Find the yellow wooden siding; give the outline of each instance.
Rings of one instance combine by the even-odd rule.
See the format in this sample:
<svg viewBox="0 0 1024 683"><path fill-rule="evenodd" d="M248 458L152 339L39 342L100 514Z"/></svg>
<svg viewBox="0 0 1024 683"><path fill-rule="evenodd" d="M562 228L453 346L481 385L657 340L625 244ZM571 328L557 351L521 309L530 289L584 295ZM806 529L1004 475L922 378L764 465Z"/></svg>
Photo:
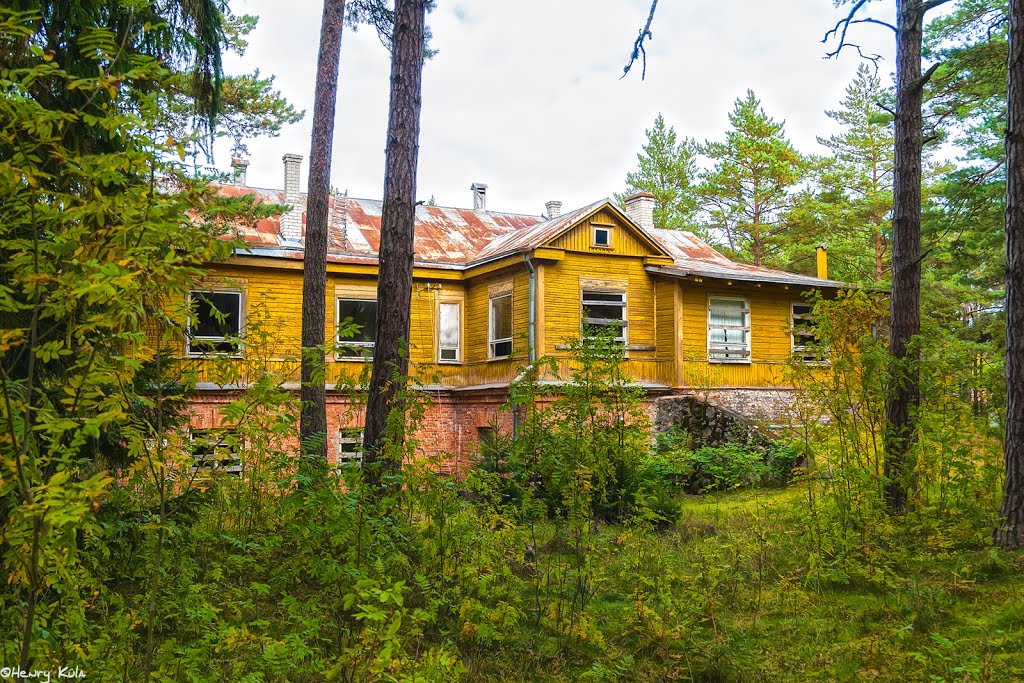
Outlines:
<svg viewBox="0 0 1024 683"><path fill-rule="evenodd" d="M513 343L513 358L526 358L527 350L529 283L529 277L524 266L514 269L510 268L470 280L466 288L466 301L464 319L466 327L465 342L466 346L465 359L467 363L482 362L494 362L489 360L489 305L491 288L511 283L513 300L513 323L512 327Z"/></svg>
<svg viewBox="0 0 1024 683"><path fill-rule="evenodd" d="M252 367L256 361L288 380L298 380L298 360L301 338L302 271L287 269L238 267L228 264L214 266L203 281L228 288L234 283L245 293L246 310L245 314L246 360L238 360L238 373L243 374L242 366ZM410 358L414 367L410 374L420 379L429 379L433 374L436 316L437 284L417 281L414 285L411 303ZM331 344L336 337L336 299L338 295L375 298L375 278L337 275L332 273L328 277L325 307L325 339ZM328 355L328 382L333 383L345 378L351 381L359 377L363 363L349 360L338 360ZM201 381L217 381L213 375L230 375L222 360L196 359L190 365L198 367ZM444 287L451 293L462 288L461 283L445 283Z"/></svg>
<svg viewBox="0 0 1024 683"><path fill-rule="evenodd" d="M776 285L766 285L759 287L748 285L723 286L716 283L705 284L685 282L680 284L683 328L683 355L682 364L683 384L687 386L777 386L783 383L784 366L791 358L791 339L790 332L791 302L800 300L799 291ZM709 363L707 352L708 296L717 296L748 299L750 311L751 339L751 363Z"/></svg>
<svg viewBox="0 0 1024 683"><path fill-rule="evenodd" d="M670 280L659 280L655 282L656 320L656 337L657 355L658 359L674 358L676 354L676 317L675 313L677 284Z"/></svg>
<svg viewBox="0 0 1024 683"><path fill-rule="evenodd" d="M654 283L646 271L641 258L611 259L598 255L571 253L562 261L545 266L544 307L546 319L544 355L558 355L557 346L565 344L566 340L579 337L581 325L581 278L622 282L626 284L628 329L627 338L629 346L652 346L656 345L655 330L655 304ZM629 357L639 359L655 357L655 351L629 351Z"/></svg>
<svg viewBox="0 0 1024 683"><path fill-rule="evenodd" d="M597 213L589 219L583 222L551 242L548 246L565 250L606 255L645 256L657 253L651 246L634 235L633 229L628 227L614 214L606 209ZM593 228L594 224L611 228L611 248L593 246Z"/></svg>

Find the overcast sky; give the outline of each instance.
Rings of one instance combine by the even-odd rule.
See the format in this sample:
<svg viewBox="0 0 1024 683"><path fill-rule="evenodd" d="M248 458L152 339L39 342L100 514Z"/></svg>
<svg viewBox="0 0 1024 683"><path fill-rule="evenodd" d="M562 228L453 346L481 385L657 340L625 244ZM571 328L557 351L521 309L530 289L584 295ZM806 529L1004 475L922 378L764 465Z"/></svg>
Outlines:
<svg viewBox="0 0 1024 683"><path fill-rule="evenodd" d="M425 67L418 182L418 197L447 206L471 206L470 183L487 182L489 209L540 214L546 200L562 200L567 211L624 189L624 175L636 167L636 155L655 116L661 112L678 133L702 140L723 138L734 100L751 87L771 116L786 123L785 132L801 152L822 152L814 137L835 131L824 110L836 107L859 62L853 50L827 61L821 38L841 14L830 0L660 0L648 45L647 78L641 82L639 62L625 79L619 80L633 40L646 18L650 0L440 0L428 19L437 55ZM249 185L280 189L283 185L282 154L301 153L305 189L317 49L322 5L314 0L234 0L232 9L261 17L245 57L225 60L229 73L255 70L276 75L280 91L307 116L277 137L246 141L250 150ZM347 26L342 39L341 71L331 184L357 198L382 197L389 68L388 56L370 26L353 33ZM869 50L885 56L880 73L887 82L892 69L893 35L887 28L866 24L855 26L850 36ZM871 4L874 16L892 18L893 0L880 0ZM229 142L218 147L217 166L227 169Z"/></svg>

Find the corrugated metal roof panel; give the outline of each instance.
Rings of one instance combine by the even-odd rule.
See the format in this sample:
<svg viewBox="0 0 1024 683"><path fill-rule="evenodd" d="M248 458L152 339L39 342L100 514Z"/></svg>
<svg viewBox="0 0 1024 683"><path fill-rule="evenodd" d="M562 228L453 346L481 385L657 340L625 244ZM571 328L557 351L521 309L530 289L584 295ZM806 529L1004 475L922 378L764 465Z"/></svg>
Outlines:
<svg viewBox="0 0 1024 683"><path fill-rule="evenodd" d="M440 268L461 269L473 264L507 255L532 250L543 245L610 202L607 198L550 219L540 216L423 205L417 206L414 251L417 263ZM692 276L825 287L842 287L843 283L734 262L689 232L659 229L640 230L674 259L674 266L647 268L652 272L674 277ZM328 261L334 263L377 264L383 201L334 196L330 200ZM249 247L244 253L274 258L301 260L304 254L302 245L282 239L280 215L258 221L255 225L240 226L237 231ZM222 185L221 192L229 196L255 195L258 202L286 204L283 191ZM303 193L298 206L305 227L305 197Z"/></svg>

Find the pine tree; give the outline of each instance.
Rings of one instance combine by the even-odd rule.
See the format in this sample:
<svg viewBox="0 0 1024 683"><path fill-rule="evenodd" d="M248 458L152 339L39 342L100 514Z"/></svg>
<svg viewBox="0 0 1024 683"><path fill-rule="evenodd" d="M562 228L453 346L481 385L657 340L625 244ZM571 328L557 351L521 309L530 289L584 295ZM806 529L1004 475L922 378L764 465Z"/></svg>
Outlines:
<svg viewBox="0 0 1024 683"><path fill-rule="evenodd" d="M702 151L715 162L714 168L703 174L698 193L703 202L709 227L720 235L733 255L752 260L755 265L761 265L773 259L783 247L780 238L787 228L785 217L793 202L793 190L805 173L807 162L790 144L783 132L784 124L768 117L754 93L749 89L745 98L737 98L733 112L728 116L733 129L727 132L725 142L707 142Z"/></svg>
<svg viewBox="0 0 1024 683"><path fill-rule="evenodd" d="M626 173L626 192L615 196L620 205L626 197L637 192L649 192L655 196L654 221L655 227L667 229L692 229L698 209L698 205L693 181L697 173L695 158L699 150L699 144L691 138L684 138L680 141L674 128L665 124L664 118L659 112L652 128L645 131L647 142L637 156L639 167L637 171Z"/></svg>
<svg viewBox="0 0 1024 683"><path fill-rule="evenodd" d="M999 525L994 534L996 545L1009 549L1024 548L1024 43L1024 4L1019 0L1011 0L1009 14L1010 37L1008 67L1008 114L1005 140L1007 168L1006 239L1007 273L1006 320L1006 371L1007 407L1004 454L1005 460L1004 493Z"/></svg>
<svg viewBox="0 0 1024 683"><path fill-rule="evenodd" d="M789 218L803 237L796 241L801 248L794 251L787 265L798 269L814 257L805 245L824 242L829 244L830 270L837 279L853 282L880 282L887 276L890 226L888 216L892 209L893 140L892 117L882 109L888 94L871 68L863 63L847 89L839 109L827 111L826 115L842 126L841 131L827 138L818 137L818 142L830 150L831 155L816 160L813 169L813 189L801 194Z"/></svg>

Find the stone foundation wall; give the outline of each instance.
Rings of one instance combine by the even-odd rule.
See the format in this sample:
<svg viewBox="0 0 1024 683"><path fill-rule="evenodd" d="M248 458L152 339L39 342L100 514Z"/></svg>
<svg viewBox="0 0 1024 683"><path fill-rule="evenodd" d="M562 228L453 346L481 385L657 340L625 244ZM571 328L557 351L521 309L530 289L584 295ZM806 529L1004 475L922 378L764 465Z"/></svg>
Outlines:
<svg viewBox="0 0 1024 683"><path fill-rule="evenodd" d="M741 443L767 453L772 442L768 434L754 421L737 411L717 403L712 403L697 395L667 396L655 400L655 432L661 434L676 429L686 433L689 448L694 449L704 446L722 446L728 444Z"/></svg>

